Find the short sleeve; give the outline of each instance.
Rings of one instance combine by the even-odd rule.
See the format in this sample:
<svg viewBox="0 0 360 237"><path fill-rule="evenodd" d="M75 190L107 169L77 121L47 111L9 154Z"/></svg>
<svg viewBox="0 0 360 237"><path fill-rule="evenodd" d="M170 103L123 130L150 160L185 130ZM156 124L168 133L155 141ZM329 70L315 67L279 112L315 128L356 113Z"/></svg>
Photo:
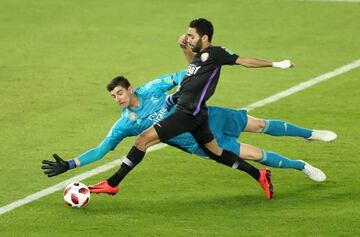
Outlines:
<svg viewBox="0 0 360 237"><path fill-rule="evenodd" d="M217 63L217 64L222 65L234 65L239 56L236 54L235 54L229 50L223 47L216 47L216 48L214 51L215 55L214 56Z"/></svg>

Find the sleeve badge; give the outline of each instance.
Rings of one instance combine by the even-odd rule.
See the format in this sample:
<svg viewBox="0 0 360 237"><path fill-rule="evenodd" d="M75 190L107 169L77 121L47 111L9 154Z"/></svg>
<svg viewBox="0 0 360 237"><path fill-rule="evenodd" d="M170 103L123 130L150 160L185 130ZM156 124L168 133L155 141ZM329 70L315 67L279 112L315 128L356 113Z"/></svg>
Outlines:
<svg viewBox="0 0 360 237"><path fill-rule="evenodd" d="M205 62L209 57L209 53L205 52L206 53L202 53L200 58L202 62Z"/></svg>

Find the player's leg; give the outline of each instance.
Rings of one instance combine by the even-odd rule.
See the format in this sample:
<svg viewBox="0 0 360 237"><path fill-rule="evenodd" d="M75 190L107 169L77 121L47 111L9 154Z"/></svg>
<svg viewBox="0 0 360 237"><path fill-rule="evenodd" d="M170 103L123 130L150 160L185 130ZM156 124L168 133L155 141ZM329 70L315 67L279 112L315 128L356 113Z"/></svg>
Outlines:
<svg viewBox="0 0 360 237"><path fill-rule="evenodd" d="M106 180L92 186L89 186L91 193L106 193L114 195L118 192L118 186L125 177L136 165L140 163L145 155L146 149L152 145L159 143L159 138L154 127L151 127L145 131L137 137L135 144L131 149L128 154L124 159L118 171Z"/></svg>
<svg viewBox="0 0 360 237"><path fill-rule="evenodd" d="M212 159L219 163L226 164L233 164L234 162L238 162L238 169L239 169L247 173L251 176L256 180L258 181L260 177L260 173L258 169L255 167L246 162L241 159L235 154L230 151L221 149L218 145L215 139L211 140L211 141L201 145L202 148L207 155ZM200 143L202 142L198 141L200 145Z"/></svg>
<svg viewBox="0 0 360 237"><path fill-rule="evenodd" d="M232 153L238 154L241 159L255 161L263 164L270 167L279 168L291 168L299 170L303 170L304 166L304 162L290 159L274 152L266 151L257 147L244 143L240 143L233 137L225 135L220 136L216 134L216 138L217 138L221 147L228 150L234 152ZM235 168L237 168L237 162L229 163L228 166ZM268 159L264 159L265 156Z"/></svg>
<svg viewBox="0 0 360 237"><path fill-rule="evenodd" d="M290 168L295 169L301 171L307 175L311 180L318 182L322 182L326 180L326 175L319 169L310 165L310 164L301 160L293 160L271 151L267 151L259 149L247 144L241 144L240 152L240 156L246 158L244 159L250 158L248 159L254 158L259 162L267 166L270 166L276 168ZM256 151L252 150L255 148Z"/></svg>
<svg viewBox="0 0 360 237"><path fill-rule="evenodd" d="M264 133L269 135L276 136L297 136L305 138L309 138L311 136L312 130L306 128L302 128L296 125L289 123L285 121L277 120L266 120L253 117L249 115L248 116L248 122L244 130L246 132Z"/></svg>
<svg viewBox="0 0 360 237"><path fill-rule="evenodd" d="M263 133L274 136L293 136L302 137L306 139L312 140L327 141L331 141L335 140L337 136L334 132L330 131L320 130L314 130L300 127L300 126L285 121L279 120L266 120L253 117L249 115L247 117L248 119L247 124L244 130L246 132Z"/></svg>
<svg viewBox="0 0 360 237"><path fill-rule="evenodd" d="M311 180L318 182L322 182L326 180L326 175L319 169L301 160L293 160L286 157L280 154L270 151L266 151L248 144L241 143L240 148L240 154L239 156L243 159L248 160L252 160L264 164L264 165L276 168L290 168L295 169L301 171L307 175Z"/></svg>
<svg viewBox="0 0 360 237"><path fill-rule="evenodd" d="M213 136L209 127L206 119L201 125L191 132L197 142L204 152L212 159L216 161L225 165L233 164L236 161L238 165L238 169L243 171L247 173L255 179L261 186L264 190L268 199L271 199L273 195L273 186L270 179L271 173L270 171L265 169L259 170L255 167L246 162L238 157L238 155L230 151L221 149L217 143Z"/></svg>
<svg viewBox="0 0 360 237"><path fill-rule="evenodd" d="M139 135L136 140L135 143L135 147L140 150L144 152L146 152L146 150L151 146L160 143L160 139L156 130L154 127L150 127Z"/></svg>
<svg viewBox="0 0 360 237"><path fill-rule="evenodd" d="M261 133L264 130L265 126L265 120L263 119L256 118L249 115L247 115L247 123L244 129L245 132Z"/></svg>
<svg viewBox="0 0 360 237"><path fill-rule="evenodd" d="M119 170L105 181L93 186L89 187L91 192L96 193L106 193L117 194L117 189L119 184L134 167L141 162L145 155L147 148L154 144L159 143L162 138L168 139L179 134L183 133L186 128L187 121L182 121L182 117L177 116L174 112L173 114L146 130L141 134L137 138L135 144L124 159L121 165ZM182 125L184 126L175 126L178 124ZM116 192L112 190L116 188Z"/></svg>
<svg viewBox="0 0 360 237"><path fill-rule="evenodd" d="M245 144L241 144L241 150L240 145L236 140L242 131L258 133L263 132L266 127L266 120L253 117L248 115L246 110L234 110L216 107L212 107L208 109L211 117L209 122L217 140L222 148L235 152L237 154L241 153L240 157L243 159L258 161L259 162L263 157L263 150L256 147ZM303 163L290 160L276 153L266 152L264 151L265 156L270 158L263 164L272 167L276 167L280 168L278 164L281 164L282 168L294 168L299 170L303 170ZM273 122L271 127L270 132L274 131L272 135L278 134L286 135L284 127L279 125L275 126ZM300 127L297 131L297 126L293 125L289 125L290 131L298 135L305 133ZM285 122L281 122L283 125ZM279 127L277 129L273 127Z"/></svg>
<svg viewBox="0 0 360 237"><path fill-rule="evenodd" d="M247 123L247 110L235 110L221 107L209 106L208 110L209 116L209 120L208 122L211 130L215 136L218 134L222 134L238 138L243 131Z"/></svg>
<svg viewBox="0 0 360 237"><path fill-rule="evenodd" d="M237 155L228 150L224 150L218 146L218 144L214 137L212 132L208 124L208 117L207 112L203 112L200 116L202 116L201 124L191 131L190 132L196 141L203 150L210 158L219 162L226 162L224 163L238 161L240 169L252 176L254 179L258 180L260 176L258 169L240 159Z"/></svg>
<svg viewBox="0 0 360 237"><path fill-rule="evenodd" d="M268 151L263 150L259 148L248 144L242 143L240 145L240 153L239 155L242 159L255 161L263 164L270 167L279 168L290 168L295 169L301 171L304 169L304 162L296 160L292 160L286 157L274 152Z"/></svg>
<svg viewBox="0 0 360 237"><path fill-rule="evenodd" d="M248 144L240 143L233 137L224 135L220 136L216 135L220 146L224 149L231 151L236 154L238 154L241 159L250 160L258 162L270 167L279 168L290 168L298 170L303 172L311 179L318 182L324 181L326 178L325 174L319 169L312 166L304 161L296 160L289 159L289 158L277 153L269 151L265 151L259 148ZM236 161L232 163L223 164L236 169L238 166L238 162Z"/></svg>
<svg viewBox="0 0 360 237"><path fill-rule="evenodd" d="M154 127L150 127L139 135L136 140L134 146L130 150L126 157L124 159L119 170L112 176L108 180L109 186L116 187L135 166L141 162L145 155L147 149L152 145L156 144L160 142L158 135Z"/></svg>

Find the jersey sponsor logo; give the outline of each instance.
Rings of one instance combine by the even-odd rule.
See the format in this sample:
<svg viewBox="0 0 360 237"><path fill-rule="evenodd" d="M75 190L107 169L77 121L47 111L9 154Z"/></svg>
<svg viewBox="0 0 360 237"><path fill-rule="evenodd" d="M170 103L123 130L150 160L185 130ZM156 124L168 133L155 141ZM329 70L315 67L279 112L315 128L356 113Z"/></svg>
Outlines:
<svg viewBox="0 0 360 237"><path fill-rule="evenodd" d="M187 76L194 75L195 75L198 70L199 70L201 66L197 66L193 64L190 64L187 70L186 74Z"/></svg>
<svg viewBox="0 0 360 237"><path fill-rule="evenodd" d="M204 62L209 58L209 53L205 52L206 53L202 53L200 59L201 57L201 61Z"/></svg>
<svg viewBox="0 0 360 237"><path fill-rule="evenodd" d="M162 120L167 116L165 115L169 112L164 108L161 108L160 111L156 112L156 111L149 116L148 119L152 121L153 123L153 124L158 122Z"/></svg>

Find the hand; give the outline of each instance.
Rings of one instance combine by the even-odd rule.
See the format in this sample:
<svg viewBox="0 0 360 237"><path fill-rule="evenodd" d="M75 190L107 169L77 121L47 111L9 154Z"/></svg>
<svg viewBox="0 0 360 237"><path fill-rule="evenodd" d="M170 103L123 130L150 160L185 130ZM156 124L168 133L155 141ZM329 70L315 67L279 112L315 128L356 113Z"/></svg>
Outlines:
<svg viewBox="0 0 360 237"><path fill-rule="evenodd" d="M53 161L43 160L42 163L43 165L40 167L44 170L44 174L48 175L48 177L56 176L57 175L66 172L69 168L69 163L66 161L65 161L60 157L56 154L53 154L54 159L56 160L55 162Z"/></svg>
<svg viewBox="0 0 360 237"><path fill-rule="evenodd" d="M183 49L186 49L187 47L187 37L188 39L187 35L184 34L180 36L178 40L178 42L179 46Z"/></svg>
<svg viewBox="0 0 360 237"><path fill-rule="evenodd" d="M282 60L284 61L277 62L273 62L272 65L273 67L282 69L286 69L291 68L295 66L290 60Z"/></svg>

